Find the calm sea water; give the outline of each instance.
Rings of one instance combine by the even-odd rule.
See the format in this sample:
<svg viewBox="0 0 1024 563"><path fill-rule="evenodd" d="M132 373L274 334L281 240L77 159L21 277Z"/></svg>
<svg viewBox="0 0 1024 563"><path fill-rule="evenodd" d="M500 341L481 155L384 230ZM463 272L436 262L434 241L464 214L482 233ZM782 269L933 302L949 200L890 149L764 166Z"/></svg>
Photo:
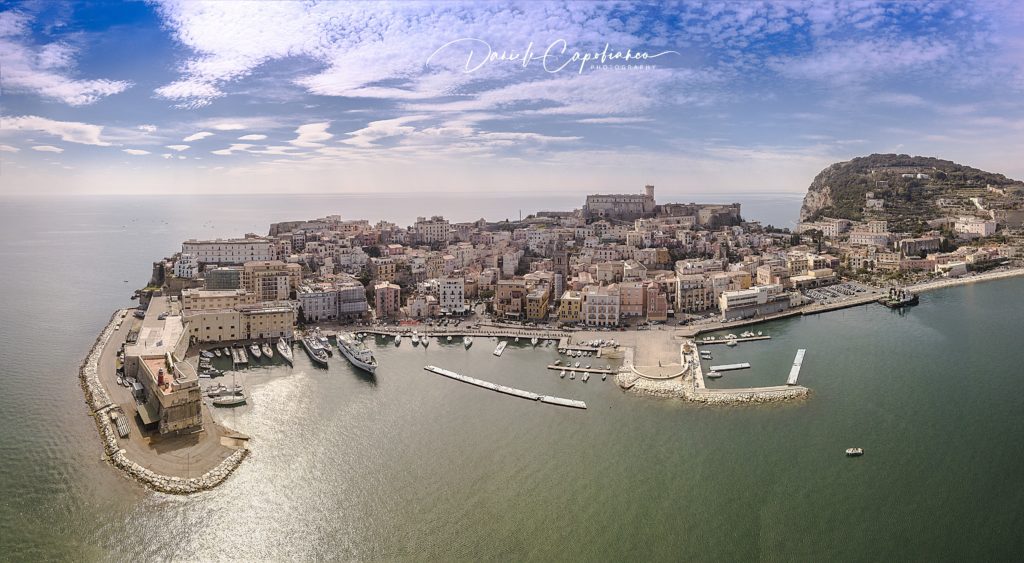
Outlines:
<svg viewBox="0 0 1024 563"><path fill-rule="evenodd" d="M1024 396L1021 392L1020 316L1016 311L1024 280L1007 280L924 294L921 305L901 314L870 306L762 325L773 340L713 350L716 362L750 361L752 370L727 374L716 386L782 383L797 348L808 350L800 380L814 392L806 403L752 408L710 408L634 396L598 379L568 381L542 368L555 353L514 346L497 359L491 342L481 339L470 349L436 342L427 349L373 342L382 368L370 379L335 358L328 372L314 370L300 353L295 369L261 368L245 374L251 404L228 415L227 425L252 436L253 454L225 484L213 491L185 498L148 493L100 460L101 448L77 383L77 366L114 308L127 305L130 292L148 279L151 260L174 252L185 237L264 232L268 222L330 213L397 220L435 211L419 199L275 198L4 199L0 224L0 298L5 322L0 323L0 558L7 559L306 559L833 560L1011 560L1024 549ZM587 401L586 412L546 406L473 388L421 370L428 363L517 387ZM558 201L484 199L473 205L453 199L440 211L456 219L491 218L504 209L555 207ZM865 447L865 457L847 460L841 452L852 445Z"/></svg>

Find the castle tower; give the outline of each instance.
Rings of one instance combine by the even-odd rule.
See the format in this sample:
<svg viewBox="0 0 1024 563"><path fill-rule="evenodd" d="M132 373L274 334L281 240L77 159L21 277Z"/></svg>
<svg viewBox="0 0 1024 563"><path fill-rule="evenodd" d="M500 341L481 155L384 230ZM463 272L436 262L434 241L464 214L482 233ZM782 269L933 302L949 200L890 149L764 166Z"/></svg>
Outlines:
<svg viewBox="0 0 1024 563"><path fill-rule="evenodd" d="M654 186L649 184L645 186L645 197L653 201L654 199Z"/></svg>

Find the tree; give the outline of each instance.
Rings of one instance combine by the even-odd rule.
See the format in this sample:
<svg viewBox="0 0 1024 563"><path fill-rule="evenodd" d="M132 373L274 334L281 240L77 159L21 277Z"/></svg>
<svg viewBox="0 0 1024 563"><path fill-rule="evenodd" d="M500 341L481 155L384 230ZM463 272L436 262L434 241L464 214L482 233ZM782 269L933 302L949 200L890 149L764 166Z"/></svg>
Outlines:
<svg viewBox="0 0 1024 563"><path fill-rule="evenodd" d="M371 258L381 258L382 254L380 247L376 245L369 246L363 247L363 251Z"/></svg>

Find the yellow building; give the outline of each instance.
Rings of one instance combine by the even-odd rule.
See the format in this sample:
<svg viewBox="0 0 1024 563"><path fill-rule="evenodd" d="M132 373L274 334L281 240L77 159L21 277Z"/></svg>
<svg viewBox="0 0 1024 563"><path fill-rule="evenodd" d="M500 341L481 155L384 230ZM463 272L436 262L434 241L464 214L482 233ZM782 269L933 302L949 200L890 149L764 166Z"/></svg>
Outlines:
<svg viewBox="0 0 1024 563"><path fill-rule="evenodd" d="M536 321L540 321L546 318L549 304L549 293L546 286L539 286L528 293L526 299L526 312L528 320Z"/></svg>
<svg viewBox="0 0 1024 563"><path fill-rule="evenodd" d="M561 298L558 310L558 320L562 323L577 323L581 321L583 299L579 291L568 290L563 293Z"/></svg>
<svg viewBox="0 0 1024 563"><path fill-rule="evenodd" d="M241 305L234 308L195 310L186 313L184 318L189 325L189 335L198 342L219 342L241 340L270 339L283 336L287 338L292 337L297 316L296 309L286 302L266 302L248 305Z"/></svg>
<svg viewBox="0 0 1024 563"><path fill-rule="evenodd" d="M256 303L255 294L244 289L228 290L210 290L194 288L183 290L181 295L182 311L228 309L243 305L250 305Z"/></svg>
<svg viewBox="0 0 1024 563"><path fill-rule="evenodd" d="M493 304L496 316L500 318L522 319L525 311L525 298L527 294L526 280L521 279L515 279L511 280L502 280L497 282Z"/></svg>
<svg viewBox="0 0 1024 563"><path fill-rule="evenodd" d="M256 301L276 301L288 299L290 293L297 290L301 282L302 270L301 265L293 263L287 263L276 261L246 262L243 266L241 281L243 287L255 296Z"/></svg>

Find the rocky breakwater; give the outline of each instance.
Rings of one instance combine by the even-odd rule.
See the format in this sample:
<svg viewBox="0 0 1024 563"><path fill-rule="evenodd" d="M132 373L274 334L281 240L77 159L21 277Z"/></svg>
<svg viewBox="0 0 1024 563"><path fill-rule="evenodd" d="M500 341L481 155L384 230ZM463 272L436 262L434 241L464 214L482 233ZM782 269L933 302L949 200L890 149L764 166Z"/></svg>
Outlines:
<svg viewBox="0 0 1024 563"><path fill-rule="evenodd" d="M115 466L137 481L157 491L172 494L188 494L210 489L224 481L249 454L249 449L245 448L238 449L215 467L203 475L195 478L183 478L158 474L140 465L128 457L120 446L109 412L113 405L108 393L99 380L99 363L102 352L116 329L119 320L125 314L126 310L117 310L113 315L107 325L97 338L81 366L79 372L80 382L85 395L85 399L91 410L108 460Z"/></svg>

